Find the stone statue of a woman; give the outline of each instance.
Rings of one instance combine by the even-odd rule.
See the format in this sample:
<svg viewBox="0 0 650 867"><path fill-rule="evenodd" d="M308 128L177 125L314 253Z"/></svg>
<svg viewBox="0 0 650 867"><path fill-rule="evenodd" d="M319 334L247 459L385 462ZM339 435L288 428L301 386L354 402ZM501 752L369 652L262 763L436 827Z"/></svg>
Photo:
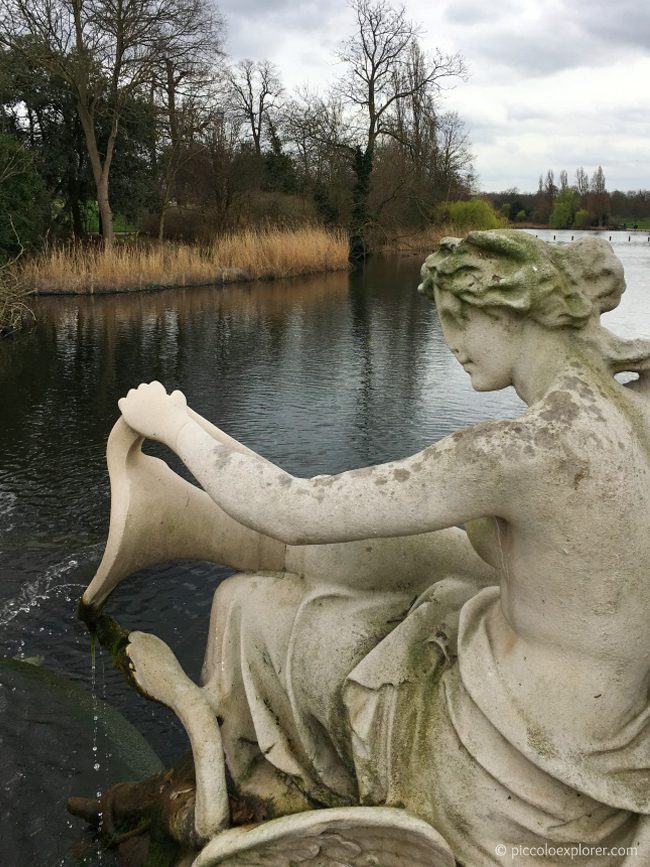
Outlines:
<svg viewBox="0 0 650 867"><path fill-rule="evenodd" d="M479 391L513 387L529 407L519 418L465 428L406 459L332 476L298 479L253 454L190 412L181 393L168 394L158 382L139 386L119 402L125 423L140 436L160 441L176 452L216 505L222 532L223 561L239 567L236 550L251 552L245 573L224 581L216 593L201 687L187 680L167 646L152 636L132 632L127 651L139 688L176 710L190 734L197 771L194 829L206 841L229 821L220 760L222 742L232 794L263 806L265 818L321 807L400 807L432 826L466 867L503 864L519 846L515 864L633 864L625 849L650 845L646 818L650 812L650 525L650 346L642 341L622 341L600 326L600 314L616 306L625 287L622 269L607 243L595 238L553 248L520 231L472 232L465 240L447 239L423 267L422 291L435 300L445 340ZM100 572L83 596L86 606L99 608L116 582ZM639 374L627 387L614 377L623 371Z"/></svg>

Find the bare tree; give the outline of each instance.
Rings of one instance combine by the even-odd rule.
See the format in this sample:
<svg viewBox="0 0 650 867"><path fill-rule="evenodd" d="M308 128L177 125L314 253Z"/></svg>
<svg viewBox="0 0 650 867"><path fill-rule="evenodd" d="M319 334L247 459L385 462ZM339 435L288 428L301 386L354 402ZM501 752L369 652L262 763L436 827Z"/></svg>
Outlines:
<svg viewBox="0 0 650 867"><path fill-rule="evenodd" d="M470 149L469 137L465 124L456 112L446 112L439 117L436 127L437 137L437 150L435 163L436 183L439 190L444 193L444 197L447 201L465 193L471 192L476 188L477 180L473 164L473 156Z"/></svg>
<svg viewBox="0 0 650 867"><path fill-rule="evenodd" d="M325 99L314 93L305 90L298 92L295 98L285 105L281 118L281 129L285 140L295 156L301 189L311 194L319 216L327 223L340 225L348 221L350 190L354 180L351 171L351 156L354 152L354 136L341 99L332 93Z"/></svg>
<svg viewBox="0 0 650 867"><path fill-rule="evenodd" d="M417 55L417 67L413 65L414 47L417 42L418 28L407 19L404 7L394 8L385 0L352 0L351 6L356 18L354 34L342 43L337 56L347 67L348 73L338 90L347 104L356 111L357 133L353 157L353 167L355 176L352 222L350 230L350 261L362 262L366 255L365 235L370 216L368 208L370 183L377 141L381 136L395 134L395 113L399 112L400 104L439 90L444 81L464 76L466 71L461 55L445 55L438 51L427 58L421 51Z"/></svg>
<svg viewBox="0 0 650 867"><path fill-rule="evenodd" d="M273 64L266 60L256 62L246 59L233 66L228 77L235 110L241 121L247 127L252 139L255 153L260 157L264 126L273 111L279 108L282 91L279 75Z"/></svg>
<svg viewBox="0 0 650 867"><path fill-rule="evenodd" d="M348 158L354 147L354 135L350 128L341 99L332 94L326 99L306 90L297 92L296 97L284 106L281 119L281 127L287 140L293 144L298 156L298 161L305 179L309 182L320 180L327 171L327 167L331 162L340 160L342 154Z"/></svg>
<svg viewBox="0 0 650 867"><path fill-rule="evenodd" d="M589 192L589 178L583 167L579 167L576 171L576 188L581 197L585 197Z"/></svg>
<svg viewBox="0 0 650 867"><path fill-rule="evenodd" d="M433 208L439 202L461 197L472 191L476 183L468 132L462 119L454 112L440 112L437 91L429 87L420 87L419 84L428 72L427 60L418 43L414 42L411 46L406 64L394 70L395 91L410 91L410 95L394 103L387 121L387 134L398 143L408 174L411 203L424 218L430 219Z"/></svg>
<svg viewBox="0 0 650 867"><path fill-rule="evenodd" d="M175 65L201 54L213 43L214 16L206 0L38 0L5 0L0 17L0 43L18 50L29 36L28 44L40 48L40 62L58 73L75 91L80 122L83 129L94 181L104 243L108 246L114 241L109 189L109 179L115 144L125 104L149 82L166 60L171 60ZM99 140L98 116L105 112L109 131L105 142Z"/></svg>
<svg viewBox="0 0 650 867"><path fill-rule="evenodd" d="M208 38L190 54L182 56L166 56L162 58L152 80L151 97L157 111L158 122L152 163L156 172L159 205L158 224L158 236L160 241L164 239L165 217L173 197L180 206L184 197L177 181L183 165L195 155L195 139L211 124L216 96L214 85L214 63L223 57L222 40L224 25L215 15L212 21L212 30Z"/></svg>
<svg viewBox="0 0 650 867"><path fill-rule="evenodd" d="M588 198L590 212L596 219L599 227L603 226L607 221L610 209L610 197L606 187L606 181L602 166L599 165L592 175L589 186L590 192Z"/></svg>

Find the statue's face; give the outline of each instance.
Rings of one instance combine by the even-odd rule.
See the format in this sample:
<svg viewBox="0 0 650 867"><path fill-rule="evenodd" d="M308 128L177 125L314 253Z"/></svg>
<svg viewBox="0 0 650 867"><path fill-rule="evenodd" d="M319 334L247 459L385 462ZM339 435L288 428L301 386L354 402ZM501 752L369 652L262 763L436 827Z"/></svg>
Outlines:
<svg viewBox="0 0 650 867"><path fill-rule="evenodd" d="M521 322L512 312L504 308L480 309L462 302L452 294L436 288L434 293L439 318L446 343L470 377L473 388L477 391L499 390L512 384L514 368L520 353L520 342Z"/></svg>

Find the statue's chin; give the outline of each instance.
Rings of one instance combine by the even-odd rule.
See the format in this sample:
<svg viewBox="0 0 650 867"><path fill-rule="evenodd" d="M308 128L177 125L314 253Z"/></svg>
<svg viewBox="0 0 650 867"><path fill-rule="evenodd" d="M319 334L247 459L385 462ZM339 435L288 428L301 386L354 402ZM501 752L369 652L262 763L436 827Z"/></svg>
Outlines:
<svg viewBox="0 0 650 867"><path fill-rule="evenodd" d="M494 390L494 386L479 375L471 371L467 371L470 379L473 390L477 392L485 392Z"/></svg>
<svg viewBox="0 0 650 867"><path fill-rule="evenodd" d="M473 369L471 370L466 370L470 378L473 390L477 392L488 392L501 390L512 385L511 378L502 377L491 377L484 375L478 370Z"/></svg>

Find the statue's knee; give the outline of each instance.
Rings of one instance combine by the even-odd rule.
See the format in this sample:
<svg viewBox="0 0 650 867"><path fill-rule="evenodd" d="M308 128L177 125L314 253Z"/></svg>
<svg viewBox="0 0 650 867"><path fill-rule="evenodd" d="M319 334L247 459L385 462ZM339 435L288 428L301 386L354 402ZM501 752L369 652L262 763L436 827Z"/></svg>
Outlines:
<svg viewBox="0 0 650 867"><path fill-rule="evenodd" d="M222 607L229 605L242 593L244 593L250 588L252 576L247 574L236 574L227 578L220 583L215 592L214 601Z"/></svg>
<svg viewBox="0 0 650 867"><path fill-rule="evenodd" d="M289 573L271 575L258 573L253 574L241 573L227 578L220 584L215 593L214 602L215 609L224 610L233 606L246 608L255 607L261 604L273 606L280 604L282 600L288 597L294 599L303 594L303 584L300 578Z"/></svg>

